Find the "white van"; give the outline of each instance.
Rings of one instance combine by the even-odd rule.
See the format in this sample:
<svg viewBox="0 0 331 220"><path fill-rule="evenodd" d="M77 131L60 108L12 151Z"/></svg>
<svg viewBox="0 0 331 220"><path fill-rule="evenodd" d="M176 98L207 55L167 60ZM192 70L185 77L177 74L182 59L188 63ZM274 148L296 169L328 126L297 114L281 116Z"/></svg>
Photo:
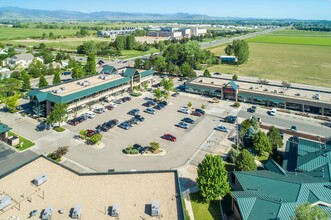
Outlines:
<svg viewBox="0 0 331 220"><path fill-rule="evenodd" d="M82 115L85 115L89 118L91 119L95 117L96 116L95 113L91 112L87 112Z"/></svg>

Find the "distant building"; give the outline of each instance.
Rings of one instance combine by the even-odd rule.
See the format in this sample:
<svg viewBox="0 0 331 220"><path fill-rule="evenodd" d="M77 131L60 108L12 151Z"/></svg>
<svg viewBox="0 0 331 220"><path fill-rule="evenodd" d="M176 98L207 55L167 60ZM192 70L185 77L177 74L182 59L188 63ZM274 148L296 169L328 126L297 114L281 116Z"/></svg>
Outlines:
<svg viewBox="0 0 331 220"><path fill-rule="evenodd" d="M195 27L193 28L181 28L165 27L161 27L160 30L162 31L151 31L147 32L147 36L156 37L165 37L178 38L195 36L199 36L207 34L207 29L200 29Z"/></svg>
<svg viewBox="0 0 331 220"><path fill-rule="evenodd" d="M15 66L20 66L24 68L28 67L32 62L34 60L34 56L30 53L25 53L23 54L18 54L4 60L6 62L3 62L3 66L10 66L8 67L13 68Z"/></svg>
<svg viewBox="0 0 331 220"><path fill-rule="evenodd" d="M131 27L126 28L121 30L114 30L98 31L97 33L98 37L102 37L106 38L107 37L111 38L122 35L127 35L135 33L136 30L140 30L142 28Z"/></svg>
<svg viewBox="0 0 331 220"><path fill-rule="evenodd" d="M220 57L221 63L236 64L238 60L236 56L229 56L223 55L221 56Z"/></svg>

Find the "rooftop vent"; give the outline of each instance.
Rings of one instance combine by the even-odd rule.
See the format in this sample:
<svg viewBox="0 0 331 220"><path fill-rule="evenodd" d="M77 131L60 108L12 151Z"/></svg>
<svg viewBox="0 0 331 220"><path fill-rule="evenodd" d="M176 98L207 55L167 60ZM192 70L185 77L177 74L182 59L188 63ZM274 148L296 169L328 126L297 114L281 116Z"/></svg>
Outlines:
<svg viewBox="0 0 331 220"><path fill-rule="evenodd" d="M110 213L112 217L119 217L120 213L120 205L118 204L114 204L111 209L111 213Z"/></svg>
<svg viewBox="0 0 331 220"><path fill-rule="evenodd" d="M160 216L160 203L158 201L154 200L151 205L151 216Z"/></svg>

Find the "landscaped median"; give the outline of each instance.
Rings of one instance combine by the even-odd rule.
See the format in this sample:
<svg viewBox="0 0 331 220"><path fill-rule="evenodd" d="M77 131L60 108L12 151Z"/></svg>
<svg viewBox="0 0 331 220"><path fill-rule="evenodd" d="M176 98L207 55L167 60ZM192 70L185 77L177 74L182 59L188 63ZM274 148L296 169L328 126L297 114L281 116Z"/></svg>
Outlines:
<svg viewBox="0 0 331 220"><path fill-rule="evenodd" d="M22 151L27 149L35 145L36 144L31 141L10 131L8 133L8 138L13 137L18 137L19 139L19 143L16 145L13 146L20 151Z"/></svg>
<svg viewBox="0 0 331 220"><path fill-rule="evenodd" d="M127 148L123 149L123 153L127 155L128 156L162 156L166 154L166 152L165 150L160 148L160 146L158 142L152 142L151 141L150 146L143 147L140 145L139 144L129 145Z"/></svg>

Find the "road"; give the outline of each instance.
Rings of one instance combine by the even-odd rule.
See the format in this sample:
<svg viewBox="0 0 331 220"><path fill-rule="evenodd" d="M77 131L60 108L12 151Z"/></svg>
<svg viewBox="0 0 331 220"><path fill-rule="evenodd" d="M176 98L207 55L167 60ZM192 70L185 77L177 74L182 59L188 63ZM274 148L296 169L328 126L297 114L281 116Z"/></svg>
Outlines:
<svg viewBox="0 0 331 220"><path fill-rule="evenodd" d="M328 127L326 122L324 125L323 123L316 120L311 119L293 115L293 114L282 113L278 112L276 116L270 116L267 114L267 110L263 109L258 109L258 111L254 114L247 112L247 110L243 108L240 112L239 111L238 117L243 118L249 118L253 116L254 115L262 119L262 123L265 124L273 125L277 127L286 129L290 129L292 125L296 126L298 130L298 132L301 132L324 137L331 137L331 128L330 123Z"/></svg>
<svg viewBox="0 0 331 220"><path fill-rule="evenodd" d="M244 39L255 37L261 35L265 35L271 33L271 32L281 30L286 28L288 27L282 27L280 28L274 28L268 29L258 32L251 33L244 35L231 38L226 38L209 42L200 43L201 48L206 48L213 47L219 45L230 43L234 40L239 39L243 40Z"/></svg>

